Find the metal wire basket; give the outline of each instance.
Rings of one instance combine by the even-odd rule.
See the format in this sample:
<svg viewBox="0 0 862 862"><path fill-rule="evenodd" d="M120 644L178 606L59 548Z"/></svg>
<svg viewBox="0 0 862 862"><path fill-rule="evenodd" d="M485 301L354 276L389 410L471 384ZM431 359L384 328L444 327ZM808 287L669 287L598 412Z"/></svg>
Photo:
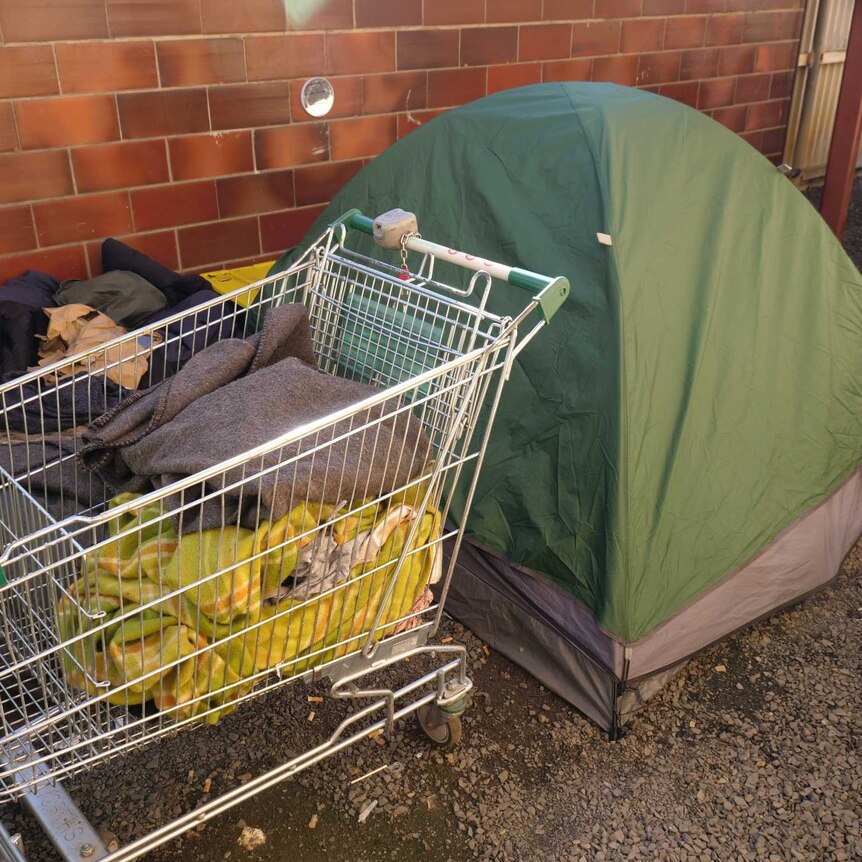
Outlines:
<svg viewBox="0 0 862 862"><path fill-rule="evenodd" d="M120 860L133 859L263 788L417 710L425 729L437 741L453 741L469 687L463 646L428 644L438 627L454 562L443 571L442 543L453 542L455 558L464 528L447 524L453 490L462 488L466 516L504 382L517 352L544 326L568 293L568 282L510 268L425 241L415 232L401 237L402 269L347 249L350 231L373 232L373 221L353 210L338 221L288 271L17 379L0 388L0 568L0 799L20 798L36 813L63 857ZM146 494L114 497L80 462L80 430L127 393L122 382L140 378L141 384L169 378L214 341L254 331L267 314L291 302L307 307L319 372L375 386L370 396ZM123 848L107 850L59 786L59 780L169 734L214 720L271 687L322 676L330 678L333 697L370 698L321 745ZM354 445L391 465L419 464L410 478L380 489L354 477L345 490L344 463L334 453ZM366 675L433 648L441 667L396 691L359 685ZM534 292L515 319L495 315L486 309L494 277ZM293 496L292 477L310 463L343 491L340 500ZM242 527L235 518L182 534L176 523L202 510L232 512L238 503L257 516ZM268 520L259 501L264 482L288 488L287 516ZM286 585L302 559L310 567L319 548L329 561L323 582ZM475 271L466 290L436 280L434 265L440 259ZM419 425L425 453L417 459L418 438L389 433L412 422ZM10 858L23 858L4 829L0 845ZM408 250L422 255L416 272L406 267ZM66 823L81 823L80 829L57 828L57 811ZM473 434L483 410L483 434Z"/></svg>

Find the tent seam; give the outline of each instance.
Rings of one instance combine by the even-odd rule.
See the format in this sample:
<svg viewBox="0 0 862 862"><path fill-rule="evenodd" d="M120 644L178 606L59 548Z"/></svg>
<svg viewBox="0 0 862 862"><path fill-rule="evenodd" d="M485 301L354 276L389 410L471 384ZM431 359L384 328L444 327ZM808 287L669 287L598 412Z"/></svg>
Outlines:
<svg viewBox="0 0 862 862"><path fill-rule="evenodd" d="M618 518L620 499L624 501L624 516L629 512L629 488L627 459L621 455L627 454L628 430L627 399L623 397L626 390L625 345L623 337L623 312L619 270L617 266L615 246L601 246L601 250L606 254L615 297L617 341L620 359L617 380L617 395L619 426L617 430L618 488L613 507L613 520L610 525L613 535L617 536L616 524L623 521ZM571 107L584 136L600 191L602 216L605 221L604 228L615 239L609 203L610 197L603 173L599 170L598 145L582 119L582 108L575 104L565 84L560 83L560 87ZM629 616L630 599L628 587L628 579L624 577L624 586L621 613L622 623L620 627L626 634L618 633L616 637L628 641L630 623ZM617 569L627 574L629 557L629 534L626 529L624 544L620 543L620 564ZM605 574L606 588L610 589L613 578L607 570ZM602 607L603 612L607 604L607 600Z"/></svg>

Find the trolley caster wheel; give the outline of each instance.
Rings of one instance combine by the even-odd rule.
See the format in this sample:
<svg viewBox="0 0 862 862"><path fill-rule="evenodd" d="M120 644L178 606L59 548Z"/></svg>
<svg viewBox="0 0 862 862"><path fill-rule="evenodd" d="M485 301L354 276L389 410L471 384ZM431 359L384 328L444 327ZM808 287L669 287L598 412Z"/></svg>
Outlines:
<svg viewBox="0 0 862 862"><path fill-rule="evenodd" d="M460 715L454 714L448 715L433 704L425 704L418 709L416 714L418 723L425 734L440 748L447 751L458 745L462 736L462 725Z"/></svg>

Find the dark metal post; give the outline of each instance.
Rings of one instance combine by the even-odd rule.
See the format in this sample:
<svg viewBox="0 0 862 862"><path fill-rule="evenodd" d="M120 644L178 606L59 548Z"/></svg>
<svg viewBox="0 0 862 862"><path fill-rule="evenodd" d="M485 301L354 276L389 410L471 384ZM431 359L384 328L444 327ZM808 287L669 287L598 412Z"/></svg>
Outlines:
<svg viewBox="0 0 862 862"><path fill-rule="evenodd" d="M821 209L821 214L839 240L843 238L862 135L862 0L856 0L851 24L842 80L827 165Z"/></svg>

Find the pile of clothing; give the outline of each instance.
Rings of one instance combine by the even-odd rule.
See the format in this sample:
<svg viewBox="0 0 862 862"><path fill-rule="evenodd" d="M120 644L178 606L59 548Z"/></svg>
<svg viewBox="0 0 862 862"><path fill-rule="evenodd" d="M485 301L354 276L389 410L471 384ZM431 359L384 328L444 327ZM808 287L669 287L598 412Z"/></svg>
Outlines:
<svg viewBox="0 0 862 862"><path fill-rule="evenodd" d="M418 419L395 399L380 399L379 391L363 383L324 374L317 370L307 308L291 304L271 309L260 331L246 339L224 338L195 354L174 375L131 395L83 429L75 460L89 475L114 493L108 538L95 542L84 558L77 584L58 605L62 638L81 638L66 652L66 679L74 688L96 694L107 684L110 699L120 703L151 703L178 719L202 718L214 722L271 667L293 675L356 648L380 611L384 635L431 602L427 588L439 571L440 513L425 503L431 447ZM365 408L289 443L279 443L279 437L365 401ZM258 446L262 452L228 469L222 465ZM74 484L56 489L70 497L84 485L75 473ZM156 500L135 501L154 489L167 492ZM398 579L383 607L392 576Z"/></svg>
<svg viewBox="0 0 862 862"><path fill-rule="evenodd" d="M74 457L81 444L81 432L93 420L118 406L129 394L149 388L170 376L198 351L219 340L244 335L245 312L213 290L203 276L179 274L115 239L107 239L102 246L103 275L86 281L59 282L48 275L30 271L0 286L0 382L10 384L29 371L57 362L40 377L31 377L6 388L0 396L3 422L0 432L0 466L16 479L58 520L107 501L111 494L103 483L76 470ZM62 360L144 326L149 333L92 355L85 368L80 362ZM161 322L182 313L180 320ZM214 300L221 300L208 307L200 307Z"/></svg>
<svg viewBox="0 0 862 862"><path fill-rule="evenodd" d="M27 373L112 340L132 329L157 326L162 320L220 297L204 278L196 275L180 275L116 239L106 239L102 246L103 274L90 279L61 282L43 273L28 271L0 286L0 381L5 384ZM3 400L7 429L28 434L67 430L117 405L129 391L157 383L200 348L218 339L243 333L244 315L228 302L167 325L150 337L126 344L125 353L107 357L106 368L63 366L43 381L32 381L7 392ZM53 383L57 391L50 404L39 396ZM147 363L148 352L160 343L155 362Z"/></svg>

